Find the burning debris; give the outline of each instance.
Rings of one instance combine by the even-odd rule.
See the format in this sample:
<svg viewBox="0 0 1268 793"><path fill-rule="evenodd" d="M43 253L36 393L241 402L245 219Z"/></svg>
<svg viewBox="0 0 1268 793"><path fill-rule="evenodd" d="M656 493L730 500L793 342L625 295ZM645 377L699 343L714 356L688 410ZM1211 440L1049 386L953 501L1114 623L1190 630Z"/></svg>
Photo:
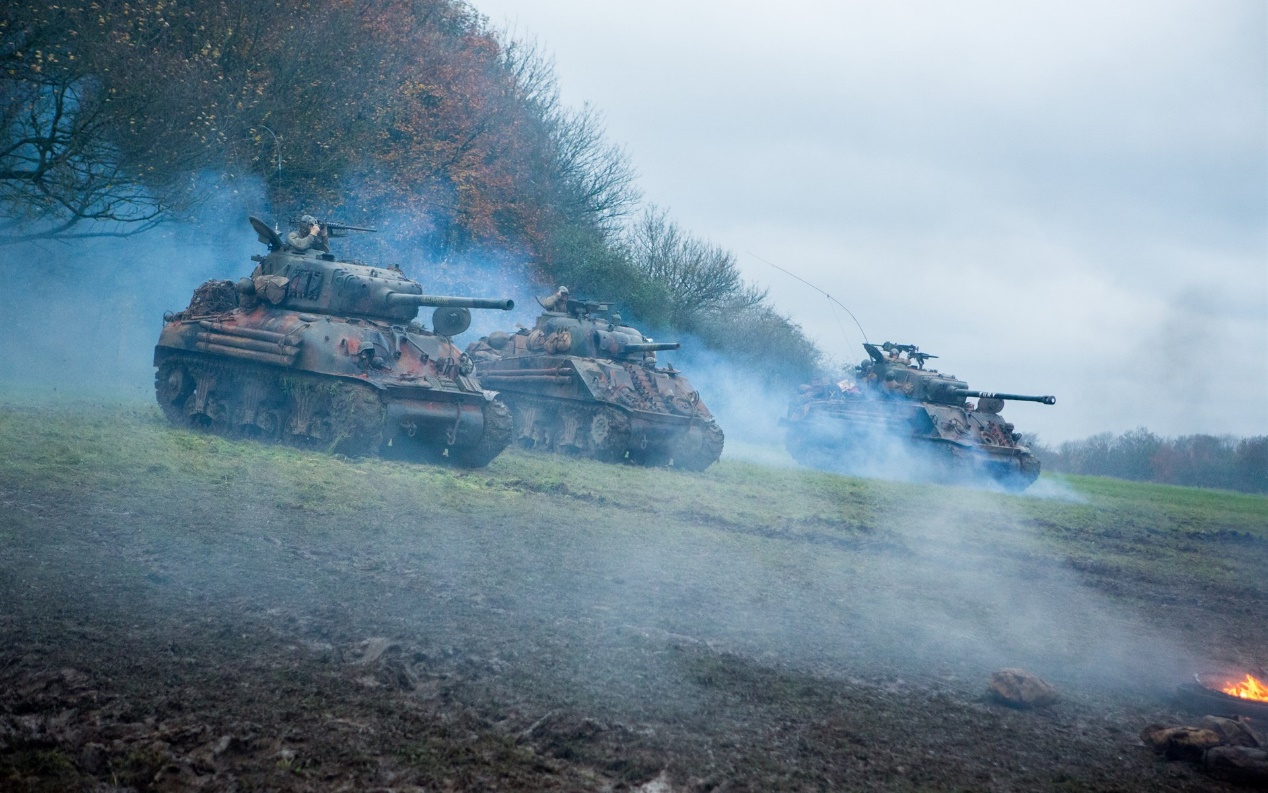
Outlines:
<svg viewBox="0 0 1268 793"><path fill-rule="evenodd" d="M1150 725L1141 732L1141 739L1145 744L1169 760L1184 760L1196 763L1213 776L1237 783L1268 788L1268 749L1252 727L1252 719L1263 719L1268 724L1268 687L1255 675L1247 673L1243 677L1209 674L1197 674L1193 683L1180 686L1179 699L1189 710L1223 715L1204 715L1197 726Z"/></svg>
<svg viewBox="0 0 1268 793"><path fill-rule="evenodd" d="M1191 710L1201 712L1212 712L1235 716L1244 716L1268 722L1268 687L1260 677L1247 673L1242 677L1212 674L1196 674L1193 683L1180 686L1179 697Z"/></svg>
<svg viewBox="0 0 1268 793"><path fill-rule="evenodd" d="M1231 696L1268 703L1268 686L1248 673L1243 680L1223 686L1220 691Z"/></svg>

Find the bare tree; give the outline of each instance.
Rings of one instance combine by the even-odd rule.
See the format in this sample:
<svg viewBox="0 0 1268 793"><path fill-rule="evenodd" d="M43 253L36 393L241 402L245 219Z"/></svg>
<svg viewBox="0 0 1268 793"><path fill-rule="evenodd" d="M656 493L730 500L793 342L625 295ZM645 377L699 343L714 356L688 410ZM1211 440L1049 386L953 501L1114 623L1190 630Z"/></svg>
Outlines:
<svg viewBox="0 0 1268 793"><path fill-rule="evenodd" d="M4 128L0 148L0 210L7 219L0 224L0 244L55 237L117 236L146 230L162 219L166 208L161 197L149 190L122 167L118 151L101 129L103 120L100 106L83 80L27 86L24 106ZM8 106L13 97L11 92L5 99Z"/></svg>
<svg viewBox="0 0 1268 793"><path fill-rule="evenodd" d="M119 235L148 228L161 218L165 210L163 201L123 166L113 127L116 118L101 87L50 34L67 21L64 11L56 8L27 19L10 9L0 21L0 216L0 244L55 237Z"/></svg>
<svg viewBox="0 0 1268 793"><path fill-rule="evenodd" d="M729 251L689 235L668 218L665 211L653 206L648 208L627 233L626 242L632 262L653 280L664 285L671 295L679 321L688 321L693 317L722 310L741 311L757 306L765 300L766 292L745 283L742 279L733 255Z"/></svg>
<svg viewBox="0 0 1268 793"><path fill-rule="evenodd" d="M208 75L212 46L203 52L190 45L190 30L200 30L196 15L182 12L165 18L162 4L126 6L72 0L57 4L7 4L0 11L0 245L32 239L128 235L149 229L191 198L190 176L208 163L222 161L225 114L207 110L222 82Z"/></svg>
<svg viewBox="0 0 1268 793"><path fill-rule="evenodd" d="M534 39L519 39L511 32L501 32L499 39L503 68L512 76L519 100L534 112L548 140L544 141L551 156L551 176L557 187L562 213L574 220L590 219L607 233L617 233L621 222L636 206L641 197L635 185L637 174L624 150L607 140L601 114L587 103L579 109L566 108L561 101L552 60Z"/></svg>

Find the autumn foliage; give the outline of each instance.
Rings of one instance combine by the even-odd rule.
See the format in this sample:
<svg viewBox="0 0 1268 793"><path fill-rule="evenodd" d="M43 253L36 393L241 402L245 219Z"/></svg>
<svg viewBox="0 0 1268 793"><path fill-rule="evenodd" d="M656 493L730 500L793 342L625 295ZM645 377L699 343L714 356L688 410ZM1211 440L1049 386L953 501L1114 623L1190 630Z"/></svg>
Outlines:
<svg viewBox="0 0 1268 793"><path fill-rule="evenodd" d="M473 8L456 0L155 0L69 0L60 4L15 3L0 13L0 241L126 233L187 214L211 192L249 176L263 185L273 216L284 223L303 210L369 226L389 220L391 241L441 263L477 254L526 269L543 282L566 282L576 291L620 299L634 315L654 324L692 331L726 349L726 316L740 314L780 326L800 347L784 355L799 374L808 371L817 353L793 325L764 306L763 296L741 282L729 255L699 260L713 269L693 272L691 262L652 261L640 247L640 229L627 221L639 199L625 155L605 139L599 117L590 109L571 110L560 104L550 61L539 49L496 32ZM684 288L711 290L703 301L682 300ZM690 236L678 231L683 255L698 253Z"/></svg>

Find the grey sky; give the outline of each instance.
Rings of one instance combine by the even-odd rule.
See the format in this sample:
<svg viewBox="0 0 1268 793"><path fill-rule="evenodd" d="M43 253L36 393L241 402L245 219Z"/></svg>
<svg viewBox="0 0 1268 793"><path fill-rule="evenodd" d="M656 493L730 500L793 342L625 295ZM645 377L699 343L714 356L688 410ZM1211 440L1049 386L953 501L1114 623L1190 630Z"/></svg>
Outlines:
<svg viewBox="0 0 1268 793"><path fill-rule="evenodd" d="M553 52L566 102L591 102L605 114L611 139L628 149L646 195L695 233L736 251L746 276L770 288L772 298L834 356L854 361L862 355L857 331L819 295L746 254L751 251L820 285L853 309L872 341L910 341L942 357L935 363L980 388L1058 394L1058 406L1012 405L1006 416L1051 441L1143 425L1163 433L1268 434L1268 2L971 3L836 2L801 0L786 3L539 0L475 0L480 11Z"/></svg>

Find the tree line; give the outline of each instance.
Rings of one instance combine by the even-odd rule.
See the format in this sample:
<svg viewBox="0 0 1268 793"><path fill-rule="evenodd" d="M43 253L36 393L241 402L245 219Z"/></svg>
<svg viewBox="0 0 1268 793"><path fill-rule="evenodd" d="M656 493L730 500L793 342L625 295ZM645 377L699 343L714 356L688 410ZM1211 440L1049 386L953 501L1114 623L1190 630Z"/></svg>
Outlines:
<svg viewBox="0 0 1268 793"><path fill-rule="evenodd" d="M1268 493L1268 436L1240 438L1199 434L1171 438L1159 436L1142 427L1121 434L1103 433L1081 440L1064 442L1052 448L1032 439L1031 449L1041 460L1046 470L1064 473L1103 476L1139 481L1234 490L1255 493Z"/></svg>
<svg viewBox="0 0 1268 793"><path fill-rule="evenodd" d="M743 281L732 254L693 236L656 208L643 205L632 163L607 137L596 110L562 105L551 60L539 47L496 30L461 0L196 0L175 4L151 0L69 0L58 4L10 3L0 10L0 243L131 234L190 217L208 197L248 175L263 185L274 216L284 220L306 211L368 226L385 217L409 219L387 230L385 244L424 252L429 262L460 262L473 256L521 269L542 282L567 284L575 293L618 300L629 315L653 326L694 334L707 345L794 380L810 376L820 353L795 324L772 309L764 292Z"/></svg>

